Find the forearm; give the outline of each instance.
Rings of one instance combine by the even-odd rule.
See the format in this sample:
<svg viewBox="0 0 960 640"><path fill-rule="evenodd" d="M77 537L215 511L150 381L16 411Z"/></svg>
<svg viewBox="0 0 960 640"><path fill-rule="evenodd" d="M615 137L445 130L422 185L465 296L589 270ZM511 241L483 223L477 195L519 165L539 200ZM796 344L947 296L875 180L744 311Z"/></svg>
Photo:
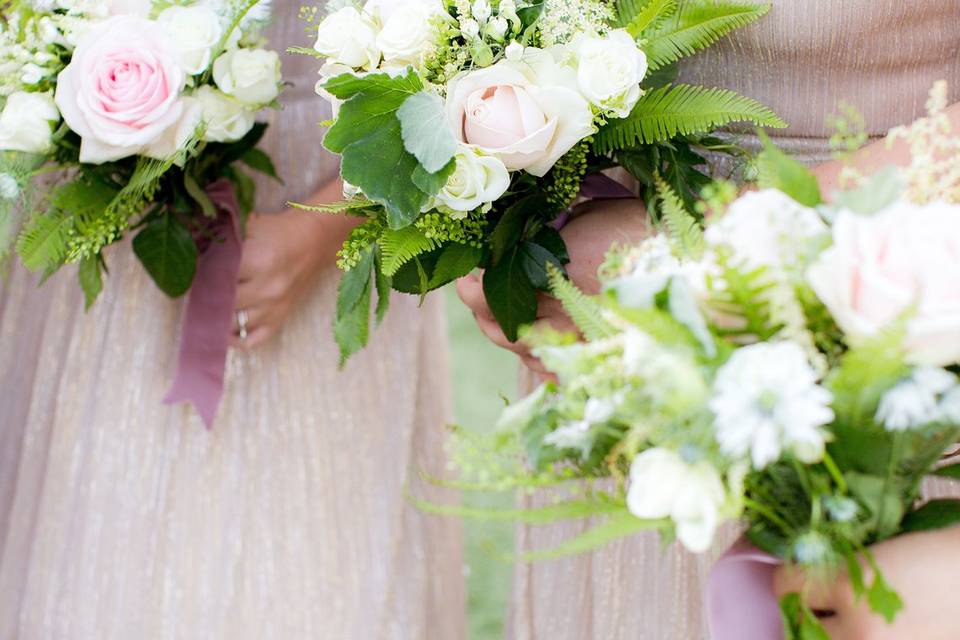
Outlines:
<svg viewBox="0 0 960 640"><path fill-rule="evenodd" d="M822 192L827 199L840 187L840 176L844 166L848 165L865 175L870 174L888 165L906 166L911 160L908 146L900 139L893 145L889 147L886 140L881 140L865 147L846 160L835 160L821 164L814 169L820 183ZM960 103L955 103L948 107L945 112L950 121L952 130L960 136Z"/></svg>

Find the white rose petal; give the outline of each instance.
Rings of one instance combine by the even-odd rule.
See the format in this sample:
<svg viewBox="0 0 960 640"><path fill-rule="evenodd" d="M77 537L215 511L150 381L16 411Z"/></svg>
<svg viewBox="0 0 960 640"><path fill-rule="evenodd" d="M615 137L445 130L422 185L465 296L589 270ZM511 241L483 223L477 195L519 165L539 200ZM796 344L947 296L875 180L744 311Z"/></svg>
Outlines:
<svg viewBox="0 0 960 640"><path fill-rule="evenodd" d="M251 130L255 123L255 112L239 101L207 85L199 88L194 95L200 103L203 121L205 125L204 134L204 139L213 142L229 142L239 140Z"/></svg>
<svg viewBox="0 0 960 640"><path fill-rule="evenodd" d="M524 46L513 40L505 49L505 55L507 60L513 62L517 62L522 59L524 51Z"/></svg>
<svg viewBox="0 0 960 640"><path fill-rule="evenodd" d="M385 21L376 41L385 61L393 66L410 64L414 65L419 64L424 54L434 43L437 38L437 30L433 20L443 12L443 5L438 1L434 2L423 0L407 0L396 7Z"/></svg>
<svg viewBox="0 0 960 640"><path fill-rule="evenodd" d="M223 54L214 62L213 69L214 81L220 90L248 105L259 106L268 104L279 95L279 85L281 78L281 64L278 54L274 51L259 49L237 49Z"/></svg>
<svg viewBox="0 0 960 640"><path fill-rule="evenodd" d="M476 20L469 18L460 21L460 31L463 37L467 40L473 40L479 37L480 25Z"/></svg>
<svg viewBox="0 0 960 640"><path fill-rule="evenodd" d="M314 47L316 51L329 58L332 62L342 64L352 68L360 68L370 70L376 68L379 63L381 55L377 42L377 28L372 18L351 6L343 8L324 19L318 27L317 38Z"/></svg>
<svg viewBox="0 0 960 640"><path fill-rule="evenodd" d="M489 21L486 28L487 34L492 38L498 41L502 41L509 27L507 19L501 16L497 16Z"/></svg>
<svg viewBox="0 0 960 640"><path fill-rule="evenodd" d="M492 10L490 3L486 0L475 0L471 7L471 14L478 22L483 23L491 16Z"/></svg>
<svg viewBox="0 0 960 640"><path fill-rule="evenodd" d="M503 195L510 183L509 173L504 165L498 158L484 154L477 148L469 145L461 144L454 156L455 168L445 185L435 197L437 203L461 214L453 217L462 217L467 213L484 205L495 201Z"/></svg>
<svg viewBox="0 0 960 640"><path fill-rule="evenodd" d="M8 97L0 117L0 149L36 153L44 153L50 150L53 127L61 118L50 92L38 93L16 92Z"/></svg>
<svg viewBox="0 0 960 640"><path fill-rule="evenodd" d="M194 6L172 6L161 12L157 19L160 24L164 25L180 55L180 62L186 74L193 75L201 73L209 66L213 49L217 46L223 34L219 16L208 6L196 5Z"/></svg>
<svg viewBox="0 0 960 640"><path fill-rule="evenodd" d="M641 96L640 84L648 70L646 56L626 30L617 29L602 38L582 36L572 42L577 58L577 77L580 91L589 102L606 112L620 118L628 115Z"/></svg>

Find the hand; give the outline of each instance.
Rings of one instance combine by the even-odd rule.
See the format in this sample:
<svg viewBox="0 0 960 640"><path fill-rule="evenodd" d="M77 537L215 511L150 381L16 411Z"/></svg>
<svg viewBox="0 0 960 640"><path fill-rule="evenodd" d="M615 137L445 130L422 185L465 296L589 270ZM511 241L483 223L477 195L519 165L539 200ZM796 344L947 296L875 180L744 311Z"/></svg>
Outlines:
<svg viewBox="0 0 960 640"><path fill-rule="evenodd" d="M239 327L235 327L232 346L251 349L262 344L275 335L313 282L314 276L321 267L332 260L330 252L322 250L323 224L321 215L295 210L288 210L277 214L252 214L247 221L243 246L243 254L238 276L238 285L235 309L246 313L247 336L243 341L239 337Z"/></svg>
<svg viewBox="0 0 960 640"><path fill-rule="evenodd" d="M586 293L598 293L599 287L596 272L614 241L632 245L647 235L648 227L645 209L639 200L608 200L585 203L578 210L578 215L560 231L571 259L566 268L572 281ZM511 343L502 332L486 302L482 288L482 279L472 274L457 281L457 291L464 303L471 309L482 332L494 343L517 354L525 366L544 377L550 375L531 353L529 347L521 342ZM534 326L546 324L559 331L575 332L576 328L557 300L541 293L538 297L538 311Z"/></svg>
<svg viewBox="0 0 960 640"><path fill-rule="evenodd" d="M780 568L776 574L774 588L779 599L790 593L801 593L807 605L815 611L829 612L820 620L832 640L951 640L960 637L960 618L957 614L957 595L960 591L960 527L938 531L908 534L885 541L871 548L886 580L903 600L905 606L889 626L880 615L871 611L864 598L856 601L848 578L844 573L829 582L815 581L794 568ZM869 586L872 577L871 572L865 567L865 578Z"/></svg>

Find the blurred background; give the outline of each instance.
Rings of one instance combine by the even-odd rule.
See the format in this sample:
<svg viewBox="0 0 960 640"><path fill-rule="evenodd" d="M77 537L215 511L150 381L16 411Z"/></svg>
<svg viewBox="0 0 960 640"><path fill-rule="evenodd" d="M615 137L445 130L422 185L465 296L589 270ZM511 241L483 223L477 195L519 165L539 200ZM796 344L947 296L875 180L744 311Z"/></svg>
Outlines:
<svg viewBox="0 0 960 640"><path fill-rule="evenodd" d="M502 398L514 399L516 395L518 360L510 353L496 347L483 336L466 307L460 302L453 287L448 285L445 291L454 385L455 419L459 426L475 430L488 430L492 428L503 406ZM503 556L512 551L513 523L475 520L464 521L466 538L465 557L468 595L469 640L498 640L503 637L503 627L510 586L511 565ZM469 493L462 496L465 504L480 506L510 508L513 498L508 495Z"/></svg>

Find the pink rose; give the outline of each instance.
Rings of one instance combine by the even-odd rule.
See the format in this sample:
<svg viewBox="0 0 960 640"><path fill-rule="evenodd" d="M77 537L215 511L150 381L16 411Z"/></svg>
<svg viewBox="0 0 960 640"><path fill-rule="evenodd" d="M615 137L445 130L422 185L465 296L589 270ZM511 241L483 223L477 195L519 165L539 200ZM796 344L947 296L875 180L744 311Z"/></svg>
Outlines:
<svg viewBox="0 0 960 640"><path fill-rule="evenodd" d="M594 132L593 117L589 105L576 89L576 79L574 71L559 66L544 52L529 48L530 57L516 62L505 60L485 69L467 72L452 80L448 88L446 110L456 136L462 141L479 147L483 152L500 158L509 170L525 170L536 176L542 176L549 171L558 159L580 141Z"/></svg>
<svg viewBox="0 0 960 640"><path fill-rule="evenodd" d="M178 52L160 25L140 17L115 16L98 24L85 33L74 52L70 64L59 73L55 101L69 127L82 137L80 162L102 163L137 154L159 156L184 143L192 133L191 123L182 123L183 117L195 118L196 109L185 109L180 94L185 84L185 75L178 62ZM171 144L171 134L179 138Z"/></svg>
<svg viewBox="0 0 960 640"><path fill-rule="evenodd" d="M944 366L960 362L960 206L941 203L922 205L900 202L873 216L867 216L844 212L839 215L833 227L833 246L825 251L809 269L808 278L815 291L853 343L888 327L904 312L910 312L905 346L910 364Z"/></svg>

